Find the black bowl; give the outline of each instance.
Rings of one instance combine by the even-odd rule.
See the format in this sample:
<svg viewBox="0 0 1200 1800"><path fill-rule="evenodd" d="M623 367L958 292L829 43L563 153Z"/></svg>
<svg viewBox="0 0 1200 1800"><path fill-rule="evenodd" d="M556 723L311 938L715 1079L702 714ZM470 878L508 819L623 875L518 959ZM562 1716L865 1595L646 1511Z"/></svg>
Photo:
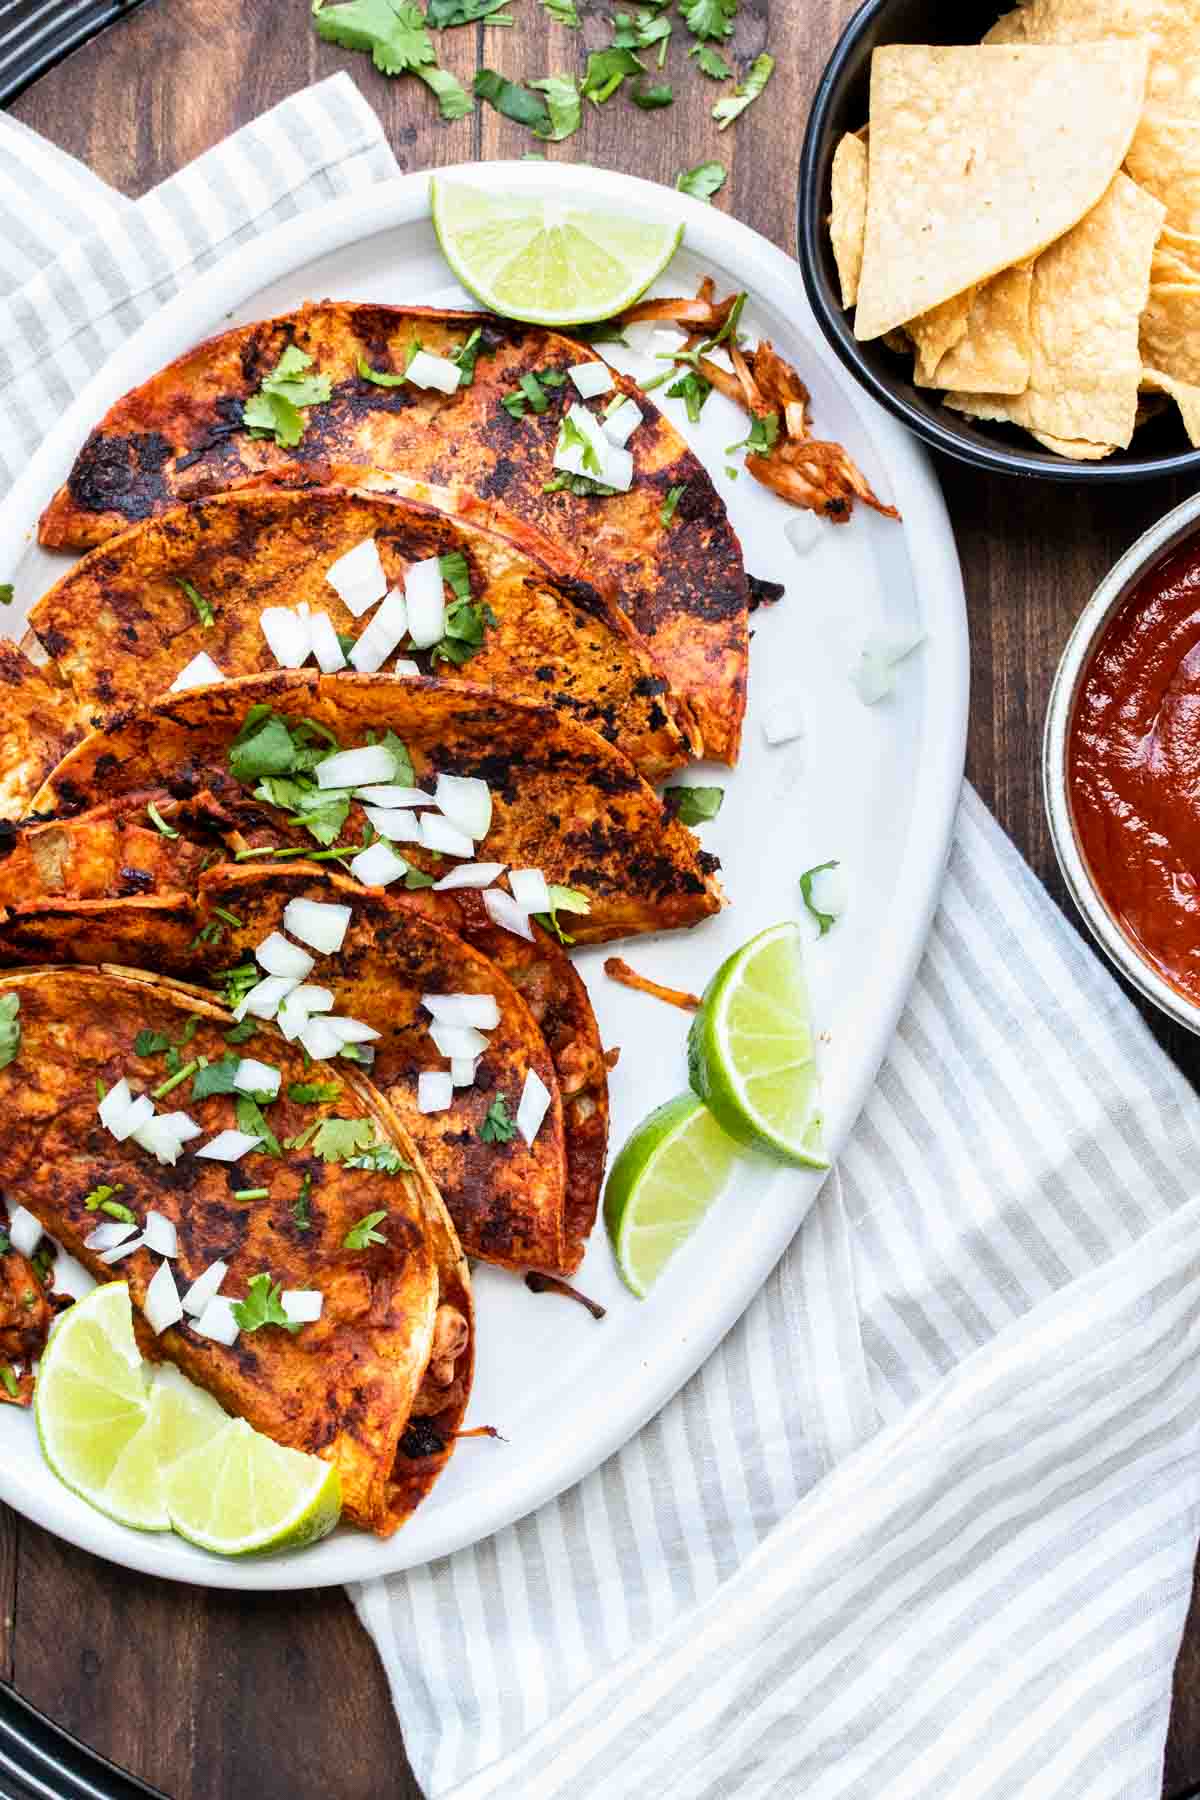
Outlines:
<svg viewBox="0 0 1200 1800"><path fill-rule="evenodd" d="M1076 463L1043 449L1018 428L972 421L942 406L938 391L918 388L912 380L911 359L888 350L880 340L859 343L844 309L827 225L831 204L831 170L834 151L843 133L860 128L868 118L870 56L877 45L886 43L977 44L1008 6L972 0L867 0L844 32L819 84L803 143L798 195L798 250L807 295L821 329L838 357L871 395L929 445L973 466L995 471L1063 482L1133 481L1200 470L1200 451L1190 447L1175 407L1138 428L1130 449L1116 451L1102 462Z"/></svg>

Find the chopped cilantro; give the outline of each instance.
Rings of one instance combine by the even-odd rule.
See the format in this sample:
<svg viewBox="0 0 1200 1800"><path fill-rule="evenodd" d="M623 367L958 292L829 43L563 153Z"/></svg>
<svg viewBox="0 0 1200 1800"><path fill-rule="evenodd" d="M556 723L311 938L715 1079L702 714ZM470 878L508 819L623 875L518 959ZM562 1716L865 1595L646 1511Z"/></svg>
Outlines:
<svg viewBox="0 0 1200 1800"><path fill-rule="evenodd" d="M436 61L420 7L405 0L345 0L342 4L323 5L321 0L314 0L313 17L319 37L345 49L370 53L375 66L382 74L395 76Z"/></svg>
<svg viewBox="0 0 1200 1800"><path fill-rule="evenodd" d="M774 57L763 53L755 59L750 68L731 94L719 98L712 110L712 116L717 121L719 130L723 130L733 123L750 104L761 94L775 67Z"/></svg>
<svg viewBox="0 0 1200 1800"><path fill-rule="evenodd" d="M134 1041L134 1054L142 1058L158 1055L170 1048L171 1040L166 1034L143 1027L137 1034Z"/></svg>
<svg viewBox="0 0 1200 1800"><path fill-rule="evenodd" d="M422 871L410 866L405 875L404 880L405 888L410 891L429 888L434 885L435 878Z"/></svg>
<svg viewBox="0 0 1200 1800"><path fill-rule="evenodd" d="M572 135L580 126L582 114L582 104L578 80L572 75L555 74L530 83L531 88L544 94L549 118L548 127L538 127L534 134L545 141L560 142Z"/></svg>
<svg viewBox="0 0 1200 1800"><path fill-rule="evenodd" d="M540 96L521 84L509 80L489 68L481 68L474 77L474 92L477 97L485 100L504 116L545 136L550 136L552 129L550 114L546 103Z"/></svg>
<svg viewBox="0 0 1200 1800"><path fill-rule="evenodd" d="M682 398L685 402L689 422L695 423L699 421L703 408L712 390L712 384L694 369L687 369L679 379L666 389L667 397Z"/></svg>
<svg viewBox="0 0 1200 1800"><path fill-rule="evenodd" d="M502 1093L493 1100L481 1125L478 1134L485 1143L508 1143L516 1134L516 1126L509 1113L506 1097Z"/></svg>
<svg viewBox="0 0 1200 1800"><path fill-rule="evenodd" d="M177 584L192 605L200 623L206 629L212 628L216 622L213 606L195 587L190 581L184 578L177 578Z"/></svg>
<svg viewBox="0 0 1200 1800"><path fill-rule="evenodd" d="M13 603L14 597L14 584L10 582L0 583L0 605L9 605Z"/></svg>
<svg viewBox="0 0 1200 1800"><path fill-rule="evenodd" d="M291 1209L294 1220L299 1231L306 1233L310 1230L312 1225L310 1203L312 1176L307 1170L303 1175L299 1194Z"/></svg>
<svg viewBox="0 0 1200 1800"><path fill-rule="evenodd" d="M375 1228L388 1216L386 1210L378 1210L368 1214L354 1225L346 1234L343 1240L343 1247L353 1250L363 1250L374 1244L386 1244L389 1240Z"/></svg>
<svg viewBox="0 0 1200 1800"><path fill-rule="evenodd" d="M715 818L721 810L725 790L719 786L705 786L680 784L666 789L663 798L669 812L686 826L692 826Z"/></svg>
<svg viewBox="0 0 1200 1800"><path fill-rule="evenodd" d="M90 1212L96 1211L124 1190L124 1183L115 1184L101 1184L89 1192L84 1198L85 1209Z"/></svg>
<svg viewBox="0 0 1200 1800"><path fill-rule="evenodd" d="M270 1190L264 1187L235 1190L232 1197L239 1202L245 1202L269 1197Z"/></svg>
<svg viewBox="0 0 1200 1800"><path fill-rule="evenodd" d="M306 1083L294 1082L288 1085L288 1098L298 1104L314 1104L331 1103L337 1100L342 1090L342 1084L338 1082L312 1082Z"/></svg>
<svg viewBox="0 0 1200 1800"><path fill-rule="evenodd" d="M681 0L681 7L686 25L693 35L701 39L720 39L729 37L733 31L733 22L738 6L738 0Z"/></svg>
<svg viewBox="0 0 1200 1800"><path fill-rule="evenodd" d="M778 412L772 412L765 415L759 415L754 418L750 432L746 438L728 447L725 452L728 456L738 449L745 448L751 454L767 455L774 448L779 436L780 422Z"/></svg>
<svg viewBox="0 0 1200 1800"><path fill-rule="evenodd" d="M459 666L469 661L483 645L486 626L497 626L497 617L486 601L475 605L468 600L459 600L446 609L443 636L431 650L431 662L443 660Z"/></svg>
<svg viewBox="0 0 1200 1800"><path fill-rule="evenodd" d="M469 570L465 555L461 550L439 556L439 567L444 582L449 585L458 601L469 601L471 593Z"/></svg>
<svg viewBox="0 0 1200 1800"><path fill-rule="evenodd" d="M672 84L667 82L646 88L642 87L634 90L631 97L636 105L643 110L661 109L674 103L674 94Z"/></svg>
<svg viewBox="0 0 1200 1800"><path fill-rule="evenodd" d="M7 1235L0 1229L0 1256L7 1254L11 1247L10 1241Z"/></svg>
<svg viewBox="0 0 1200 1800"><path fill-rule="evenodd" d="M391 1144L378 1142L368 1146L364 1151L346 1158L344 1166L349 1169L363 1169L379 1173L396 1174L411 1170L412 1166L405 1161Z"/></svg>
<svg viewBox="0 0 1200 1800"><path fill-rule="evenodd" d="M21 1027L19 1019L20 997L17 993L0 996L0 1069L9 1066L18 1055L21 1044Z"/></svg>
<svg viewBox="0 0 1200 1800"><path fill-rule="evenodd" d="M152 1096L156 1100L164 1097L202 1067L199 1059L194 1059L184 1066L177 1069L155 1088L151 1090Z"/></svg>
<svg viewBox="0 0 1200 1800"><path fill-rule="evenodd" d="M98 1204L98 1210L115 1220L128 1225L133 1225L137 1223L135 1215L128 1206L114 1199L103 1199Z"/></svg>
<svg viewBox="0 0 1200 1800"><path fill-rule="evenodd" d="M839 867L838 860L832 860L812 867L804 872L799 878L801 897L805 907L818 926L819 936L824 936L836 922L837 915L821 911L814 903L812 897L812 888L815 877L821 873Z"/></svg>
<svg viewBox="0 0 1200 1800"><path fill-rule="evenodd" d="M369 1119L345 1119L333 1117L321 1122L312 1141L313 1152L329 1163L339 1162L350 1168L368 1169L377 1172L398 1173L410 1167L391 1146L379 1138L373 1121Z"/></svg>
<svg viewBox="0 0 1200 1800"><path fill-rule="evenodd" d="M194 1075L191 1093L192 1100L196 1102L214 1096L236 1093L234 1078L241 1059L235 1055L227 1054L198 1069Z"/></svg>
<svg viewBox="0 0 1200 1800"><path fill-rule="evenodd" d="M576 6L576 0L540 0L550 18L555 22L573 29L579 29L581 23Z"/></svg>
<svg viewBox="0 0 1200 1800"><path fill-rule="evenodd" d="M261 980L261 972L254 962L246 962L224 971L218 978L222 982L224 1003L232 1010L236 1009L247 994ZM242 1038L234 1039L231 1032L227 1037L228 1042L241 1042ZM239 1024L233 1030L242 1029Z"/></svg>
<svg viewBox="0 0 1200 1800"><path fill-rule="evenodd" d="M474 380L477 359L482 354L487 355L494 354L494 348L483 343L482 327L475 327L465 341L450 353L449 359L460 369L459 389L471 386Z"/></svg>
<svg viewBox="0 0 1200 1800"><path fill-rule="evenodd" d="M551 907L550 912L533 915L538 923L558 937L559 941L565 945L574 943L574 938L562 930L557 917L560 911L582 915L590 914L591 906L586 895L569 887L551 884L549 888Z"/></svg>
<svg viewBox="0 0 1200 1800"><path fill-rule="evenodd" d="M261 1151L277 1158L281 1157L282 1151L279 1142L268 1125L258 1102L252 1094L238 1093L235 1097L235 1115L237 1128L246 1133L262 1138Z"/></svg>
<svg viewBox="0 0 1200 1800"><path fill-rule="evenodd" d="M698 41L689 52L689 56L696 58L701 72L714 80L732 79L733 71L718 51L709 44ZM725 171L721 170L721 182L725 177ZM719 165L701 165L705 167L719 167Z"/></svg>
<svg viewBox="0 0 1200 1800"><path fill-rule="evenodd" d="M247 1041L254 1036L257 1030L257 1025L252 1019L247 1018L233 1026L224 1035L225 1041L232 1045L239 1045Z"/></svg>
<svg viewBox="0 0 1200 1800"><path fill-rule="evenodd" d="M243 423L253 437L273 436L278 446L293 447L300 442L305 430L304 410L313 405L327 402L331 397L331 383L327 376L306 374L314 359L294 344L285 349L271 374L265 377L258 392L248 398L243 407Z"/></svg>
<svg viewBox="0 0 1200 1800"><path fill-rule="evenodd" d="M511 25L513 21L509 15L499 18L494 16L509 4L511 0L428 0L426 19L428 25L437 29L445 29L468 24L485 18L489 24Z"/></svg>
<svg viewBox="0 0 1200 1800"><path fill-rule="evenodd" d="M660 522L664 528L669 528L673 519L679 503L686 490L687 483L671 487L669 491L660 513Z"/></svg>
<svg viewBox="0 0 1200 1800"><path fill-rule="evenodd" d="M160 834L169 839L178 839L180 835L178 830L165 822L156 804L152 801L147 804L147 814L151 822Z"/></svg>
<svg viewBox="0 0 1200 1800"><path fill-rule="evenodd" d="M579 497L608 497L619 491L587 476L571 474L565 471L560 471L549 481L543 484L543 492L550 493L568 491Z"/></svg>
<svg viewBox="0 0 1200 1800"><path fill-rule="evenodd" d="M15 1401L19 1395L19 1385L13 1368L9 1364L0 1365L0 1382L11 1399Z"/></svg>
<svg viewBox="0 0 1200 1800"><path fill-rule="evenodd" d="M407 379L406 373L373 369L363 356L359 355L357 359L357 372L359 377L381 387L388 388L406 385Z"/></svg>
<svg viewBox="0 0 1200 1800"><path fill-rule="evenodd" d="M545 390L549 388L561 388L566 378L561 370L543 369L521 375L518 387L502 397L501 404L514 419L524 418L529 410L540 415L549 409L549 397Z"/></svg>
<svg viewBox="0 0 1200 1800"><path fill-rule="evenodd" d="M555 455L560 455L573 448L579 447L584 470L590 470L597 478L601 473L601 465L595 447L569 414L564 414L560 424L560 431Z"/></svg>
<svg viewBox="0 0 1200 1800"><path fill-rule="evenodd" d="M286 721L268 706L259 705L250 709L241 729L230 747L229 761L232 774L239 781L247 784L265 776L284 773L295 766L296 749Z"/></svg>
<svg viewBox="0 0 1200 1800"><path fill-rule="evenodd" d="M582 97L590 99L597 106L604 104L620 87L628 76L645 73L645 67L631 49L615 45L605 50L589 53L586 71L580 90Z"/></svg>
<svg viewBox="0 0 1200 1800"><path fill-rule="evenodd" d="M440 116L447 121L454 121L468 116L474 112L474 103L453 72L436 65L426 65L413 70L438 98ZM510 21L492 20L493 23Z"/></svg>
<svg viewBox="0 0 1200 1800"><path fill-rule="evenodd" d="M272 1284L270 1273L263 1272L250 1279L245 1300L232 1303L231 1311L242 1332L251 1333L268 1326L279 1326L293 1335L301 1329L300 1324L289 1319L282 1306L282 1283Z"/></svg>

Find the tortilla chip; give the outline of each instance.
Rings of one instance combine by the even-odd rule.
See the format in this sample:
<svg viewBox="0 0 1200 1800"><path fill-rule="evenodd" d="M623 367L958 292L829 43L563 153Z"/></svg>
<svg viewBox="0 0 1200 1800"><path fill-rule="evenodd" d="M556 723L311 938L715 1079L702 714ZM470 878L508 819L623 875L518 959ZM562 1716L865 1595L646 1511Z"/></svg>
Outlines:
<svg viewBox="0 0 1200 1800"><path fill-rule="evenodd" d="M1069 440L1056 437L1051 434L1034 431L1030 434L1045 447L1063 456L1073 460L1102 460L1112 454L1118 446L1107 444L1098 444L1080 440Z"/></svg>
<svg viewBox="0 0 1200 1800"><path fill-rule="evenodd" d="M870 109L871 135L867 220L855 331L859 340L871 340L1035 254L1063 236L1102 200L1131 143L1142 110L1149 48L1121 43L1080 48L884 45L873 54Z"/></svg>
<svg viewBox="0 0 1200 1800"><path fill-rule="evenodd" d="M934 385L969 392L1019 395L1029 383L1032 353L1030 316L1032 285L1032 265L1027 263L1001 273L977 289L962 339L945 353L934 371Z"/></svg>
<svg viewBox="0 0 1200 1800"><path fill-rule="evenodd" d="M1193 282L1155 282L1150 285L1148 302L1141 319L1141 352L1144 363L1190 385L1200 384L1200 284Z"/></svg>
<svg viewBox="0 0 1200 1800"><path fill-rule="evenodd" d="M1178 405L1189 440L1193 447L1200 448L1200 386L1179 381L1164 372L1148 367L1143 369L1142 382L1143 388L1174 400Z"/></svg>
<svg viewBox="0 0 1200 1800"><path fill-rule="evenodd" d="M969 317L978 288L972 287L911 320L906 324L905 329L916 350L915 380L919 386L938 385L936 374L939 363L967 334Z"/></svg>
<svg viewBox="0 0 1200 1800"><path fill-rule="evenodd" d="M1016 397L986 396L987 413L978 405L959 406L962 394L949 395L947 404L980 416L1006 419L1042 437L1093 445L1127 446L1134 430L1141 366L1136 334L1149 290L1150 264L1163 219L1163 207L1120 173L1100 203L1078 226L1039 257L1034 267L1031 297L1032 358L1028 388Z"/></svg>
<svg viewBox="0 0 1200 1800"><path fill-rule="evenodd" d="M1161 238L1153 256L1151 275L1151 284L1184 286L1200 289L1200 269L1189 255L1164 244Z"/></svg>
<svg viewBox="0 0 1200 1800"><path fill-rule="evenodd" d="M865 229L867 196L868 154L864 136L846 132L835 149L831 177L831 211L829 230L840 282L843 307L850 308L856 303Z"/></svg>
<svg viewBox="0 0 1200 1800"><path fill-rule="evenodd" d="M1180 232L1188 234L1200 232L1200 106L1191 117L1147 108L1125 163L1129 175L1166 205L1169 222ZM1198 31L1195 55L1200 58L1200 35Z"/></svg>

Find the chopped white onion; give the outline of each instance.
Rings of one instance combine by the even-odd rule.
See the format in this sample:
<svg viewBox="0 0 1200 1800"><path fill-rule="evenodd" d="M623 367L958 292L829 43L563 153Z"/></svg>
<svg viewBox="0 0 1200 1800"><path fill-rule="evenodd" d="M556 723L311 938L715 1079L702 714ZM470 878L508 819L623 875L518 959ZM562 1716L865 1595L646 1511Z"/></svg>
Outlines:
<svg viewBox="0 0 1200 1800"><path fill-rule="evenodd" d="M368 537L333 563L326 572L326 579L352 614L359 618L387 592L388 584L374 539Z"/></svg>
<svg viewBox="0 0 1200 1800"><path fill-rule="evenodd" d="M533 1069L528 1069L515 1121L517 1130L528 1145L532 1145L551 1104L550 1092Z"/></svg>
<svg viewBox="0 0 1200 1800"><path fill-rule="evenodd" d="M388 843L380 840L356 855L349 864L349 873L364 885L372 887L385 887L406 874L409 864L394 852Z"/></svg>
<svg viewBox="0 0 1200 1800"><path fill-rule="evenodd" d="M322 954L335 954L341 950L351 916L350 906L318 902L303 898L292 898L285 907L283 921L285 928L296 938Z"/></svg>
<svg viewBox="0 0 1200 1800"><path fill-rule="evenodd" d="M387 781L395 772L395 761L393 753L383 745L368 745L358 748L336 752L318 764L315 771L319 789L352 789L372 782Z"/></svg>
<svg viewBox="0 0 1200 1800"><path fill-rule="evenodd" d="M422 672L419 666L414 660L407 658L398 658L392 667L391 674L398 677L420 677Z"/></svg>
<svg viewBox="0 0 1200 1800"><path fill-rule="evenodd" d="M273 931L254 950L255 959L267 975L302 981L314 968L314 959L304 950L294 944L278 931Z"/></svg>
<svg viewBox="0 0 1200 1800"><path fill-rule="evenodd" d="M513 896L519 907L527 913L548 912L552 910L549 887L541 870L534 869L511 869L509 873L509 882Z"/></svg>
<svg viewBox="0 0 1200 1800"><path fill-rule="evenodd" d="M176 676L168 691L179 692L224 681L225 677L222 671L208 654L202 651L192 658Z"/></svg>
<svg viewBox="0 0 1200 1800"><path fill-rule="evenodd" d="M156 1254L166 1258L174 1258L178 1253L178 1238L177 1229L173 1221L154 1211L149 1211L146 1216L143 1234L147 1248Z"/></svg>
<svg viewBox="0 0 1200 1800"><path fill-rule="evenodd" d="M177 1323L184 1317L183 1309L169 1262L162 1262L148 1286L142 1306L145 1319L156 1336Z"/></svg>
<svg viewBox="0 0 1200 1800"><path fill-rule="evenodd" d="M864 643L859 662L851 672L851 680L864 704L872 705L891 694L895 686L895 668L925 641L925 633L895 636L875 632Z"/></svg>
<svg viewBox="0 0 1200 1800"><path fill-rule="evenodd" d="M450 1069L451 1080L454 1088L474 1086L477 1066L476 1058L452 1058Z"/></svg>
<svg viewBox="0 0 1200 1800"><path fill-rule="evenodd" d="M504 871L506 865L497 863L465 863L451 869L449 873L434 883L434 892L460 888L482 888L490 886Z"/></svg>
<svg viewBox="0 0 1200 1800"><path fill-rule="evenodd" d="M282 1309L289 1320L293 1323L305 1324L315 1322L321 1318L324 1304L324 1294L318 1290L286 1290L281 1293L280 1302Z"/></svg>
<svg viewBox="0 0 1200 1800"><path fill-rule="evenodd" d="M193 1329L198 1334L230 1348L235 1342L241 1332L232 1310L232 1302L225 1297L215 1296L208 1303L201 1314L193 1320Z"/></svg>
<svg viewBox="0 0 1200 1800"><path fill-rule="evenodd" d="M218 1292L227 1272L227 1263L219 1260L212 1264L201 1274L184 1295L182 1301L184 1311L194 1316L201 1316L209 1302Z"/></svg>
<svg viewBox="0 0 1200 1800"><path fill-rule="evenodd" d="M458 829L476 841L484 838L491 827L493 810L491 794L487 782L479 778L440 774L437 779L435 791L435 802L442 814Z"/></svg>
<svg viewBox="0 0 1200 1800"><path fill-rule="evenodd" d="M406 380L417 386L452 394L458 389L461 378L461 368L448 359L419 349L409 361L405 370Z"/></svg>
<svg viewBox="0 0 1200 1800"><path fill-rule="evenodd" d="M99 1260L109 1266L116 1264L128 1255L133 1253L144 1246L144 1237L140 1234L100 1254Z"/></svg>
<svg viewBox="0 0 1200 1800"><path fill-rule="evenodd" d="M181 1143L185 1143L202 1134L203 1128L181 1110L162 1115L164 1125L168 1126Z"/></svg>
<svg viewBox="0 0 1200 1800"><path fill-rule="evenodd" d="M349 659L354 668L361 673L376 673L396 649L408 630L408 608L404 592L394 588L389 593L351 649Z"/></svg>
<svg viewBox="0 0 1200 1800"><path fill-rule="evenodd" d="M463 993L422 994L421 1004L437 1022L449 1025L472 1027L484 1031L495 1029L500 1023L500 1010L494 994Z"/></svg>
<svg viewBox="0 0 1200 1800"><path fill-rule="evenodd" d="M613 445L619 448L624 448L632 434L643 421L644 416L639 407L627 396L619 406L601 420L602 429Z"/></svg>
<svg viewBox="0 0 1200 1800"><path fill-rule="evenodd" d="M448 1060L480 1057L486 1050L488 1041L482 1033L468 1026L452 1025L435 1021L429 1026L429 1034L441 1056Z"/></svg>
<svg viewBox="0 0 1200 1800"><path fill-rule="evenodd" d="M23 1256L31 1257L44 1234L42 1225L30 1211L23 1206L18 1206L11 1212L7 1235L14 1249Z"/></svg>
<svg viewBox="0 0 1200 1800"><path fill-rule="evenodd" d="M507 892L498 888L486 888L481 896L484 905L494 923L520 937L533 941L533 934L528 915Z"/></svg>
<svg viewBox="0 0 1200 1800"><path fill-rule="evenodd" d="M417 787L392 784L358 786L354 791L354 797L365 804L383 809L404 809L435 805L434 796Z"/></svg>
<svg viewBox="0 0 1200 1800"><path fill-rule="evenodd" d="M448 1110L453 1103L453 1081L450 1073L442 1071L422 1071L418 1078L418 1111L427 1114Z"/></svg>
<svg viewBox="0 0 1200 1800"><path fill-rule="evenodd" d="M122 1077L110 1090L99 1104L98 1111L101 1122L117 1142L123 1142L154 1115L153 1102L145 1095L133 1097L126 1078Z"/></svg>
<svg viewBox="0 0 1200 1800"><path fill-rule="evenodd" d="M338 639L338 635L327 613L320 611L312 615L310 621L312 651L322 672L329 674L338 672L346 667L346 658Z"/></svg>
<svg viewBox="0 0 1200 1800"><path fill-rule="evenodd" d="M672 355L686 345L687 341L686 335L672 328L655 327L650 334L650 342L654 350L665 355Z"/></svg>
<svg viewBox="0 0 1200 1800"><path fill-rule="evenodd" d="M198 1157L233 1164L263 1141L261 1135L253 1134L230 1128L222 1131L206 1144L198 1148L194 1154Z"/></svg>
<svg viewBox="0 0 1200 1800"><path fill-rule="evenodd" d="M604 468L604 474L602 478L605 484L620 492L628 492L633 487L634 463L632 453L615 445L610 445Z"/></svg>
<svg viewBox="0 0 1200 1800"><path fill-rule="evenodd" d="M777 746L804 736L806 729L804 703L799 695L794 693L779 696L769 704L763 717L762 726L764 737L768 745Z"/></svg>
<svg viewBox="0 0 1200 1800"><path fill-rule="evenodd" d="M136 1234L138 1229L136 1225L114 1220L107 1220L95 1228L84 1240L84 1247L99 1252L114 1248Z"/></svg>
<svg viewBox="0 0 1200 1800"><path fill-rule="evenodd" d="M331 1014L324 1022L339 1035L343 1044L359 1044L371 1042L380 1039L381 1033L364 1022L353 1018Z"/></svg>
<svg viewBox="0 0 1200 1800"><path fill-rule="evenodd" d="M845 911L848 899L848 886L843 868L839 865L831 868L818 870L813 876L809 886L809 899L813 909L836 918Z"/></svg>
<svg viewBox="0 0 1200 1800"><path fill-rule="evenodd" d="M281 667L292 669L300 668L311 653L312 645L310 619L287 607L268 607L260 614L260 626L269 648L276 661Z"/></svg>
<svg viewBox="0 0 1200 1800"><path fill-rule="evenodd" d="M338 1031L330 1025L326 1018L320 1017L308 1020L300 1034L300 1042L314 1061L331 1061L340 1054L344 1041Z"/></svg>
<svg viewBox="0 0 1200 1800"><path fill-rule="evenodd" d="M597 360L579 365L571 366L567 371L582 399L590 399L611 391L614 385L611 372L602 361Z"/></svg>
<svg viewBox="0 0 1200 1800"><path fill-rule="evenodd" d="M820 540L823 528L821 522L813 512L806 509L797 512L785 523L784 534L790 546L797 555L807 555Z"/></svg>
<svg viewBox="0 0 1200 1800"><path fill-rule="evenodd" d="M286 1039L291 1042L300 1037L312 1014L331 1011L335 1000L332 992L324 988L306 985L296 989L287 997L276 1016L275 1023Z"/></svg>
<svg viewBox="0 0 1200 1800"><path fill-rule="evenodd" d="M632 484L632 455L613 444L605 434L598 419L584 407L574 403L565 414L584 438L588 450L576 442L566 445L561 431L553 457L554 469L592 478L621 491L628 491Z"/></svg>
<svg viewBox="0 0 1200 1800"><path fill-rule="evenodd" d="M405 590L408 608L409 632L415 649L426 649L437 643L444 634L445 616L445 587L438 557L432 557L415 564L408 569L405 582Z"/></svg>
<svg viewBox="0 0 1200 1800"><path fill-rule="evenodd" d="M250 1093L270 1093L272 1099L278 1095L281 1082L281 1071L277 1068L252 1058L242 1058L234 1072L234 1087L236 1091Z"/></svg>
<svg viewBox="0 0 1200 1800"><path fill-rule="evenodd" d="M473 856L475 846L471 837L462 832L447 819L435 813L420 814L421 841L427 848L443 853L466 858Z"/></svg>
<svg viewBox="0 0 1200 1800"><path fill-rule="evenodd" d="M299 984L296 978L277 976L267 976L248 991L234 1011L233 1017L240 1022L248 1014L266 1020L273 1018L286 998ZM297 903L289 901L289 906Z"/></svg>
<svg viewBox="0 0 1200 1800"><path fill-rule="evenodd" d="M171 1122L170 1115L152 1117L136 1129L131 1140L152 1155L163 1165L174 1166L183 1150L183 1141Z"/></svg>
<svg viewBox="0 0 1200 1800"><path fill-rule="evenodd" d="M421 837L419 817L408 809L379 807L368 805L363 808L367 820L380 836L391 842L421 842Z"/></svg>

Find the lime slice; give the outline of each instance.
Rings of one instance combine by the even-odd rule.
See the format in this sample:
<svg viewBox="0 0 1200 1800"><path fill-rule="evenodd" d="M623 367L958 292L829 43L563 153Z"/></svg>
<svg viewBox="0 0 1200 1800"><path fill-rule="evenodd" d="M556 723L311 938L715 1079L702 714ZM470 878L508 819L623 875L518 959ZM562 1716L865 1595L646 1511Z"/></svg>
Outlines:
<svg viewBox="0 0 1200 1800"><path fill-rule="evenodd" d="M799 926L791 921L765 930L726 960L709 985L688 1037L689 1075L693 1091L704 1100L726 1132L738 1142L782 1162L811 1167L828 1166L820 1147L819 1087L802 962Z"/></svg>
<svg viewBox="0 0 1200 1800"><path fill-rule="evenodd" d="M554 195L535 196L487 192L473 185L431 178L432 216L441 249L456 276L486 306L501 315L548 326L575 325L608 318L632 304L667 266L682 237L684 226L660 223L630 215L617 215Z"/></svg>
<svg viewBox="0 0 1200 1800"><path fill-rule="evenodd" d="M682 1095L659 1107L635 1129L614 1162L605 1188L604 1215L621 1275L634 1294L644 1298L677 1248L690 1236L727 1181L737 1150L703 1104L691 1094Z"/></svg>
<svg viewBox="0 0 1200 1800"><path fill-rule="evenodd" d="M150 1398L150 1425L153 1433L157 1465L164 1472L184 1455L206 1443L227 1423L229 1416L211 1396L195 1385L174 1366L167 1364L155 1369Z"/></svg>
<svg viewBox="0 0 1200 1800"><path fill-rule="evenodd" d="M139 1530L159 1531L171 1528L162 1495L142 1361L134 1338L129 1291L123 1282L103 1285L64 1314L53 1329L41 1361L35 1395L35 1418L42 1449L50 1468L72 1490L108 1516Z"/></svg>
<svg viewBox="0 0 1200 1800"><path fill-rule="evenodd" d="M338 1470L319 1458L280 1446L240 1419L228 1421L203 1444L181 1456L166 1473L166 1500L174 1530L198 1546L221 1555L235 1556L306 1547L328 1534L337 1523L342 1505Z"/></svg>

